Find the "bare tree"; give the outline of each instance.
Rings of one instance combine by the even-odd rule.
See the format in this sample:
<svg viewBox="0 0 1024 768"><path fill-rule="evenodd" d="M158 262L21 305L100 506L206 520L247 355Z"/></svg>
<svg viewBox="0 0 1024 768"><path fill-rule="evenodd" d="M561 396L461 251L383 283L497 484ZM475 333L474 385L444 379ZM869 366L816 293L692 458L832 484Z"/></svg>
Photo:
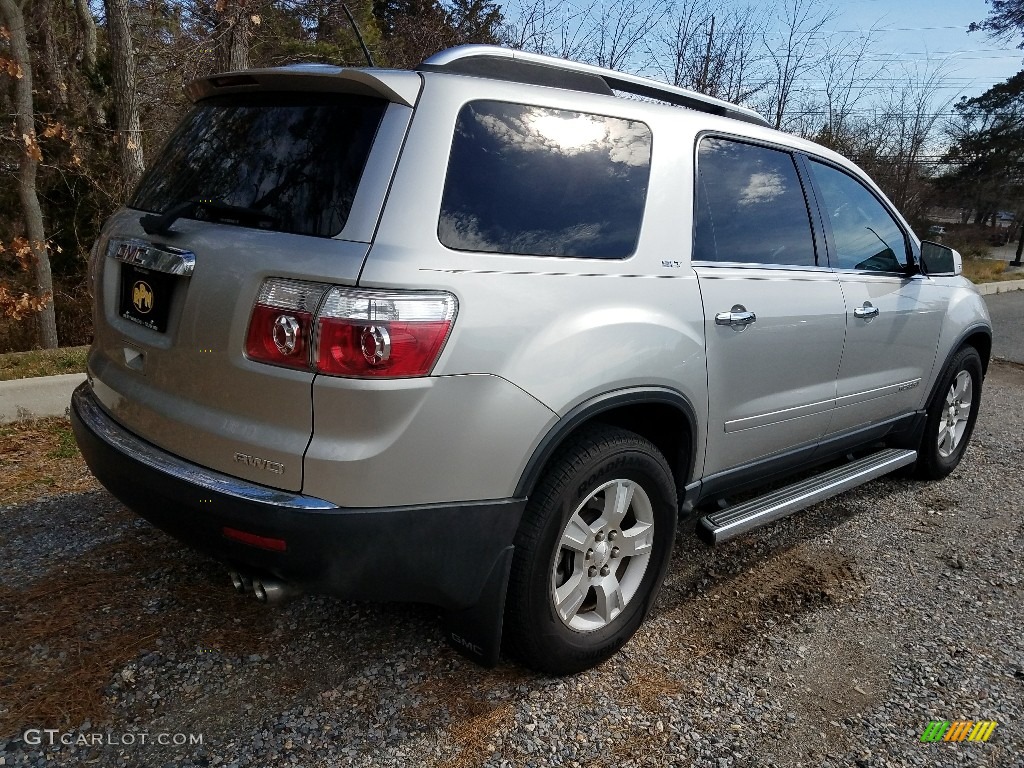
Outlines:
<svg viewBox="0 0 1024 768"><path fill-rule="evenodd" d="M531 52L568 59L584 60L592 48L595 31L592 20L595 9L595 3L578 7L563 1L552 3L547 0L535 0L526 5L520 4L510 9L502 29L502 42L510 47Z"/></svg>
<svg viewBox="0 0 1024 768"><path fill-rule="evenodd" d="M35 72L35 84L37 88L43 84L53 100L62 107L67 108L69 95L66 54L57 39L60 32L61 12L64 8L50 0L32 0L30 25L34 28L39 43L36 47L37 54Z"/></svg>
<svg viewBox="0 0 1024 768"><path fill-rule="evenodd" d="M826 25L836 18L838 12L833 8L821 8L817 0L786 0L781 9L782 14L778 19L781 25L781 41L777 45L770 42L767 30L763 35L763 41L773 76L770 85L771 99L766 105L769 119L777 129L781 130L786 112L790 105L795 84L799 78L817 65L819 58L816 53L815 42Z"/></svg>
<svg viewBox="0 0 1024 768"><path fill-rule="evenodd" d="M669 9L667 0L606 0L597 9L590 53L588 60L599 66L620 70L644 68L633 59L643 41L665 17Z"/></svg>
<svg viewBox="0 0 1024 768"><path fill-rule="evenodd" d="M868 92L868 85L875 82L890 62L886 61L881 63L874 57L875 29L871 28L856 38L825 39L822 44L822 50L817 70L822 79L821 98L821 124L815 132L816 140L840 152L852 150L855 143L854 111Z"/></svg>
<svg viewBox="0 0 1024 768"><path fill-rule="evenodd" d="M939 149L938 123L942 115L947 112L955 96L939 96L948 70L947 62L926 62L912 67L904 67L904 76L899 78L885 98L877 130L880 145L883 149L885 165L873 171L896 206L912 217L920 207L923 190L922 178L935 162Z"/></svg>
<svg viewBox="0 0 1024 768"><path fill-rule="evenodd" d="M83 36L81 51L80 55L82 64L87 75L91 78L96 77L98 59L97 54L97 29L88 0L74 0L75 10Z"/></svg>
<svg viewBox="0 0 1024 768"><path fill-rule="evenodd" d="M655 40L651 53L655 70L670 83L734 102L746 101L764 87L763 80L756 75L757 48L764 28L764 19L751 7L740 8L709 0L683 0L672 9Z"/></svg>
<svg viewBox="0 0 1024 768"><path fill-rule="evenodd" d="M513 8L502 30L502 41L511 47L538 53L585 62L612 69L637 71L646 68L648 61L637 61L638 55L648 53L643 43L668 13L670 0L592 0L589 5L577 6L563 0L552 4L547 0L534 0L530 3Z"/></svg>
<svg viewBox="0 0 1024 768"><path fill-rule="evenodd" d="M117 124L115 136L123 177L129 188L134 187L142 176L144 166L136 58L132 35L130 0L106 0L106 10L113 71L114 104Z"/></svg>
<svg viewBox="0 0 1024 768"><path fill-rule="evenodd" d="M76 56L82 67L87 85L94 97L86 99L87 110L93 124L100 128L106 126L106 117L101 99L95 97L104 91L103 79L98 66L98 48L97 27L88 0L74 0L74 9L81 35L81 46Z"/></svg>
<svg viewBox="0 0 1024 768"><path fill-rule="evenodd" d="M42 210L37 190L38 165L42 158L35 128L35 108L33 92L33 73L26 30L25 13L28 0L0 0L0 17L4 21L15 68L14 87L15 126L21 149L18 160L18 194L24 218L29 247L33 257L37 291L44 303L39 312L40 341L44 348L56 348L58 344L53 298L53 281Z"/></svg>
<svg viewBox="0 0 1024 768"><path fill-rule="evenodd" d="M248 0L218 0L215 9L218 15L217 25L214 31L217 53L217 68L221 71L231 71L248 69L250 65L251 12L248 8Z"/></svg>

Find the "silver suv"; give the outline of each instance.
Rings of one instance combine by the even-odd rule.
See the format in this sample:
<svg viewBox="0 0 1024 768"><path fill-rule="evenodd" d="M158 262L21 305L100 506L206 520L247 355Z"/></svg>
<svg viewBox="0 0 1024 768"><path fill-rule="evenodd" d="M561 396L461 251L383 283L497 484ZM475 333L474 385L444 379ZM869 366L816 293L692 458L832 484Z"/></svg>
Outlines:
<svg viewBox="0 0 1024 768"><path fill-rule="evenodd" d="M298 66L210 76L189 86L195 104L124 208L109 220L94 250L95 332L87 381L72 398L75 435L94 474L124 503L164 530L227 564L237 587L268 601L301 590L361 599L422 601L442 607L451 643L481 663L495 664L501 645L529 665L554 674L582 670L610 656L629 639L651 607L666 570L680 518L714 544L902 466L933 480L955 469L972 433L991 345L990 319L950 248L921 241L864 172L828 149L771 129L751 110L637 77L501 48L471 46L440 53L413 71Z"/></svg>

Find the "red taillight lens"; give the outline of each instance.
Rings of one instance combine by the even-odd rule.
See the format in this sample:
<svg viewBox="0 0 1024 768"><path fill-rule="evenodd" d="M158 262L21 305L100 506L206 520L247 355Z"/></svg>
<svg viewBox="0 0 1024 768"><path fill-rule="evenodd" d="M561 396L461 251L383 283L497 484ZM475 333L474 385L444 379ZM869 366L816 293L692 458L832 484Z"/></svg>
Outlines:
<svg viewBox="0 0 1024 768"><path fill-rule="evenodd" d="M440 292L401 292L333 287L318 283L272 278L264 281L251 316L246 341L246 356L256 361L300 369L313 369L318 373L335 376L366 378L393 378L423 376L431 372L445 344L457 310L457 301L452 294ZM316 350L311 349L316 336Z"/></svg>
<svg viewBox="0 0 1024 768"><path fill-rule="evenodd" d="M257 304L254 308L250 323L246 346L246 354L250 359L282 366L301 368L309 368L308 350L310 334L313 323L311 314Z"/></svg>
<svg viewBox="0 0 1024 768"><path fill-rule="evenodd" d="M329 375L368 378L392 378L429 375L440 354L452 325L457 308L455 296L445 293L405 293L334 288L327 294L318 317L318 343L316 361L318 372Z"/></svg>
<svg viewBox="0 0 1024 768"><path fill-rule="evenodd" d="M426 375L434 365L451 325L449 321L368 325L345 319L320 318L317 370L328 375L363 377L405 377Z"/></svg>
<svg viewBox="0 0 1024 768"><path fill-rule="evenodd" d="M261 362L287 367L308 369L310 365L310 350L316 310L328 287L322 284L280 279L271 279L264 282L251 316L246 342L246 353L249 358Z"/></svg>

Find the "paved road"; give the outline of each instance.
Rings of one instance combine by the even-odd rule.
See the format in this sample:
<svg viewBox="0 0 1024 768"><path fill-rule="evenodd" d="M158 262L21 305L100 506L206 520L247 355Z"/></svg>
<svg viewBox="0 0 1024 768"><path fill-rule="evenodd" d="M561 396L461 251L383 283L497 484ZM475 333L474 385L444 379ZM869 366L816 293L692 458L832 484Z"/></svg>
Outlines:
<svg viewBox="0 0 1024 768"><path fill-rule="evenodd" d="M993 356L1024 364L1024 291L1013 291L1008 293L986 296L985 300L992 318L994 330Z"/></svg>

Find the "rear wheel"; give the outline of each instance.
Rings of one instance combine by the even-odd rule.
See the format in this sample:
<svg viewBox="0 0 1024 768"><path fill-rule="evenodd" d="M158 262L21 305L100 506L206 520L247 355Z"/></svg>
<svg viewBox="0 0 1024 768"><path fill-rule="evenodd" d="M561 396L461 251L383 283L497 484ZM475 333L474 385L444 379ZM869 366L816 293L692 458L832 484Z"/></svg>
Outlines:
<svg viewBox="0 0 1024 768"><path fill-rule="evenodd" d="M983 375L981 360L976 348L964 347L953 358L944 373L936 395L928 410L925 432L915 470L917 476L923 479L941 479L954 470L960 461L972 434L980 402Z"/></svg>
<svg viewBox="0 0 1024 768"><path fill-rule="evenodd" d="M664 458L653 444L636 434L619 428L601 426L586 430L563 447L549 465L535 493L531 497L518 533L506 605L506 636L510 650L532 668L552 674L569 674L594 666L612 655L634 634L652 604L667 568L675 533L677 511L673 476Z"/></svg>

